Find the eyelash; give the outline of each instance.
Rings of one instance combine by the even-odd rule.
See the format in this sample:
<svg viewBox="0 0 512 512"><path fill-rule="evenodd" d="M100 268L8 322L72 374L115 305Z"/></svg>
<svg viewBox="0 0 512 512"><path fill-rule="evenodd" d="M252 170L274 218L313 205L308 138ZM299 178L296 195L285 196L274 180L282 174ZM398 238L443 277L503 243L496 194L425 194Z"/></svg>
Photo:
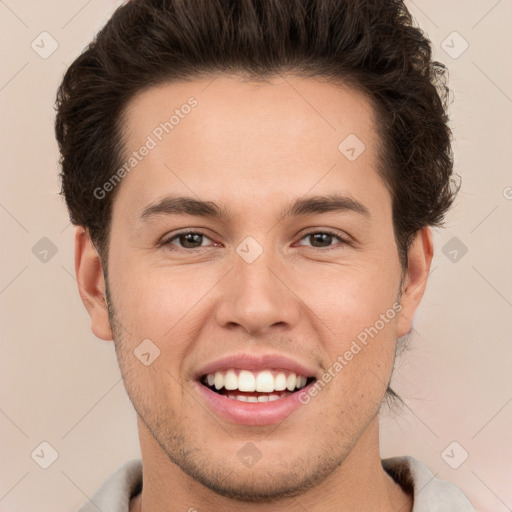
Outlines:
<svg viewBox="0 0 512 512"><path fill-rule="evenodd" d="M311 231L303 235L300 239L301 240L315 234L325 234L338 239L342 245L352 245L349 241L333 231L326 229L316 231ZM184 235L191 234L195 234L200 235L209 239L208 235L200 230L189 230L177 233L162 241L161 246L170 246L172 241ZM190 252L191 251L197 251L201 249L205 249L205 247L187 248L177 247L173 246L173 250ZM314 250L323 251L337 248L337 244L325 247L320 247L306 246Z"/></svg>

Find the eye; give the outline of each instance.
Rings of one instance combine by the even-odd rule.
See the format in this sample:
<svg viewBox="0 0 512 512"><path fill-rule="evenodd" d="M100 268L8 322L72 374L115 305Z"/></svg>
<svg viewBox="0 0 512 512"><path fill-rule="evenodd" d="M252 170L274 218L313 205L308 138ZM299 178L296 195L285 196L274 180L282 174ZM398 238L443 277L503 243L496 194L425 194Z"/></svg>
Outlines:
<svg viewBox="0 0 512 512"><path fill-rule="evenodd" d="M177 245L172 242L176 241L179 243L178 248L185 249L195 249L203 247L202 242L206 239L210 240L205 234L199 231L193 231L189 230L189 231L178 233L174 235L163 241L161 245L164 246Z"/></svg>
<svg viewBox="0 0 512 512"><path fill-rule="evenodd" d="M308 233L301 238L301 240L305 240L309 239L311 243L311 247L318 249L335 247L332 244L333 241L337 241L343 244L348 244L349 242L337 234L328 230L318 231Z"/></svg>
<svg viewBox="0 0 512 512"><path fill-rule="evenodd" d="M170 246L185 250L198 249L209 246L202 243L206 240L211 240L204 232L188 230L183 232L175 234L161 242L161 246ZM327 230L321 231L313 231L304 235L301 240L309 240L311 244L296 244L299 245L308 245L315 249L327 249L336 247L336 242L349 245L350 242L334 232ZM214 243L213 245L219 245Z"/></svg>

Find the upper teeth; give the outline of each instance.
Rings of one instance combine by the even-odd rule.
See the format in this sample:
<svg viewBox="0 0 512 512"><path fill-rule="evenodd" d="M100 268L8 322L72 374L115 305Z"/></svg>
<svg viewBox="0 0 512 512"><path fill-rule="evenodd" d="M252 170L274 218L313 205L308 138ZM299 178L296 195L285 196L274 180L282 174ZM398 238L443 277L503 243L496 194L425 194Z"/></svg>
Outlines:
<svg viewBox="0 0 512 512"><path fill-rule="evenodd" d="M246 370L240 370L230 369L226 371L218 371L213 374L208 374L205 379L206 383L210 386L214 386L218 390L224 387L227 390L237 390L247 392L267 392L282 391L286 389L289 391L302 388L306 385L307 377L290 372L277 372L269 370L258 372L253 372Z"/></svg>

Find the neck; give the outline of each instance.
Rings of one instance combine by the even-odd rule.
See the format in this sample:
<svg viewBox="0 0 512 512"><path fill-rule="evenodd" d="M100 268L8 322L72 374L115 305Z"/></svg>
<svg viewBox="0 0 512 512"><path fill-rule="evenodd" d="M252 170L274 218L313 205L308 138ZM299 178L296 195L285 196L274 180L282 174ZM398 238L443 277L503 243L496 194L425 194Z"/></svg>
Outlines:
<svg viewBox="0 0 512 512"><path fill-rule="evenodd" d="M379 450L378 433L378 420L376 416L372 422L345 459L333 472L318 485L296 496L288 497L269 503L247 503L221 496L190 477L170 461L142 422L138 419L139 433L143 464L143 492L130 501L130 512L157 512L163 510L222 510L228 512L275 512L285 510L292 512L337 512L341 509L345 512L368 512L378 510L382 512L412 512L413 500L382 468Z"/></svg>

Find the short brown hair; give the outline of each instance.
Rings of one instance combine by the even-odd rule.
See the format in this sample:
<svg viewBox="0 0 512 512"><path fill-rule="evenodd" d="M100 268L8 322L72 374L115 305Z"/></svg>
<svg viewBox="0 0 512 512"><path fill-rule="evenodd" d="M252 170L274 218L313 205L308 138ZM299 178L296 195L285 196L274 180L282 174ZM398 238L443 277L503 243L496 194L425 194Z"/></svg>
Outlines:
<svg viewBox="0 0 512 512"><path fill-rule="evenodd" d="M73 224L86 226L103 255L107 255L112 202L118 187L99 200L92 191L107 181L122 164L123 147L119 123L123 111L131 97L142 89L163 82L204 76L211 73L238 72L257 78L264 78L284 72L342 82L365 92L376 109L382 141L381 172L392 194L395 235L403 268L407 267L407 250L414 234L423 227L440 225L455 196L451 175L453 163L446 111L448 94L444 64L431 61L431 45L419 28L413 27L410 14L401 0L227 0L131 0L119 8L92 42L67 70L57 95L56 135L61 153L62 189Z"/></svg>
<svg viewBox="0 0 512 512"><path fill-rule="evenodd" d="M112 204L119 186L100 199L94 194L122 166L124 148L120 119L129 100L143 89L166 82L199 78L222 73L239 74L261 80L286 72L304 77L314 77L351 86L365 93L375 109L381 141L379 170L392 196L393 226L402 268L407 269L407 251L414 236L423 226L440 226L457 192L452 176L451 136L446 112L449 93L444 65L431 59L431 44L419 28L413 26L411 15L401 0L131 0L120 7L84 51L69 67L58 90L55 130L61 154L62 191L73 223L87 228L102 258L106 273Z"/></svg>

